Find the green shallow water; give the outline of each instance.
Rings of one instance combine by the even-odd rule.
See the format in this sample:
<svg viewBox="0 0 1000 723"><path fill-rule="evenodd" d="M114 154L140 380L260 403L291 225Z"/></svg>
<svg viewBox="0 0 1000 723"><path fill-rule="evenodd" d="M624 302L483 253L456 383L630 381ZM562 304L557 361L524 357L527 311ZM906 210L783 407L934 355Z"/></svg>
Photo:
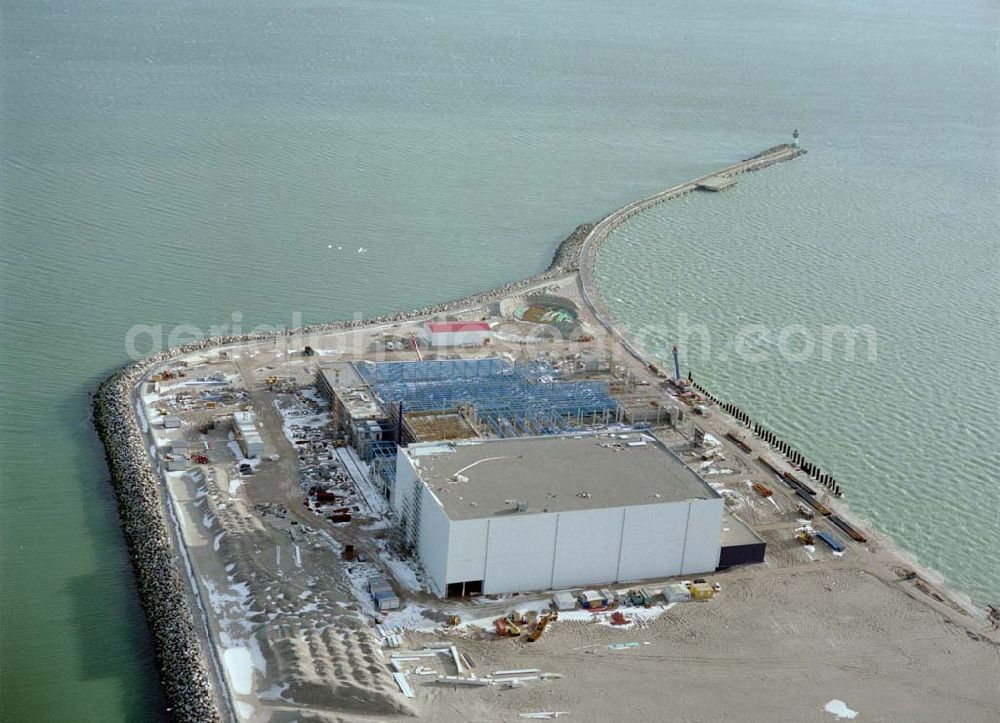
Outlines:
<svg viewBox="0 0 1000 723"><path fill-rule="evenodd" d="M841 241L840 216L892 240L898 225L885 226L886 187L900 177L920 198L931 198L944 179L957 200L918 226L925 253L897 247L875 303L890 304L895 283L925 287L929 301L918 325L892 314L904 329L953 329L954 353L927 353L911 371L933 376L923 384L886 382L879 394L903 421L943 407L978 445L996 376L989 326L990 291L955 295L956 282L982 289L995 258L995 221L982 201L996 195L995 144L983 124L996 116L996 47L989 34L997 15L990 3L771 3L750 9L733 0L701 5L640 2L613 9L600 2L308 2L4 0L0 17L0 310L0 717L4 720L147 720L162 717L162 699L97 440L89 424L89 394L101 378L128 360L123 341L132 325L226 325L240 311L242 326L326 321L441 301L535 273L546 266L557 243L579 223L679 180L689 179L779 141L798 125L812 153L800 162L753 176L719 199L688 199L691 232L705 221L729 230L724 244L758 248L772 220L792 202L814 207L815 234ZM871 473L863 498L848 462L864 450L835 443L812 410L798 408L809 375L803 371L760 403L761 414L805 448L817 434L826 446L811 451L843 479L853 502L918 553L971 591L987 592L988 557L962 539L961 527L990 540L983 514L997 486L968 487L968 503L940 519L955 534L905 537L916 516L879 507L899 486ZM637 291L665 315L691 297L681 280L663 283L674 240L627 261L628 274L614 277L616 243L605 251L602 281L622 299ZM701 318L714 322L711 300L724 298L722 287L758 288L753 265L699 265ZM963 480L997 478L988 443L965 457L956 475L922 477L922 485L949 489ZM738 367L697 364L698 375L738 402L747 377ZM883 180L862 197L838 185L862 160ZM653 215L636 220L634 254L664 235ZM911 450L952 438L910 422ZM824 258L824 263L789 258L788 274L853 260ZM977 310L960 323L941 322L957 299ZM950 380L958 356L965 380L986 380L976 395ZM617 310L628 325L646 323L624 307ZM849 418L857 396L840 396ZM815 313L805 298L794 309Z"/></svg>

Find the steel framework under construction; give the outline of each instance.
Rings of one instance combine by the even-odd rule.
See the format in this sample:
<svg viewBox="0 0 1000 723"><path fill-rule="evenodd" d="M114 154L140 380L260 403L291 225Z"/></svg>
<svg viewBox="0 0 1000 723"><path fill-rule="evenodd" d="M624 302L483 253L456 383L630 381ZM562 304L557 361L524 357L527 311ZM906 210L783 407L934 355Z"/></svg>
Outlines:
<svg viewBox="0 0 1000 723"><path fill-rule="evenodd" d="M474 424L488 434L503 437L534 436L566 433L592 426L622 421L621 407L610 395L607 383L600 381L565 381L557 369L542 361L508 364L498 358L479 359L416 361L375 363L362 361L357 368L383 403L396 408L401 404L408 411L466 409Z"/></svg>

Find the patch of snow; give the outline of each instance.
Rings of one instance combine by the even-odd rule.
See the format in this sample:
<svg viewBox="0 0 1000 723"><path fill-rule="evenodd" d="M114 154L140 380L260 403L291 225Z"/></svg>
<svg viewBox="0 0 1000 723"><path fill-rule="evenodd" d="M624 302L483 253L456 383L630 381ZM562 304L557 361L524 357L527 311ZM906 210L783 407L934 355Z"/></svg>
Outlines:
<svg viewBox="0 0 1000 723"><path fill-rule="evenodd" d="M148 423L145 414L143 413L142 404L141 400L136 399L136 415L139 422L140 422L141 428L143 434L147 434L149 429Z"/></svg>
<svg viewBox="0 0 1000 723"><path fill-rule="evenodd" d="M825 711L834 715L838 720L843 719L854 719L858 714L858 712L849 708L844 702L838 699L833 699L826 704L824 708Z"/></svg>
<svg viewBox="0 0 1000 723"><path fill-rule="evenodd" d="M287 691L290 686L286 683L281 685L276 685L269 689L258 692L257 697L261 700L278 700L283 698L283 694Z"/></svg>
<svg viewBox="0 0 1000 723"><path fill-rule="evenodd" d="M243 701L236 700L234 702L237 712L238 717L242 720L248 720L252 718L255 712L255 709L253 705Z"/></svg>
<svg viewBox="0 0 1000 723"><path fill-rule="evenodd" d="M234 477L229 480L228 491L230 496L236 496L241 485L242 485L242 481L239 477Z"/></svg>
<svg viewBox="0 0 1000 723"><path fill-rule="evenodd" d="M344 549L343 545L337 541L328 533L322 530L317 530L318 533L337 555L341 555Z"/></svg>
<svg viewBox="0 0 1000 723"><path fill-rule="evenodd" d="M379 554L380 558L390 570L394 578L404 587L409 591L418 592L424 589L422 586L415 570L405 561L391 556L386 550L382 549Z"/></svg>
<svg viewBox="0 0 1000 723"><path fill-rule="evenodd" d="M250 649L246 647L236 647L226 649L223 654L223 662L232 688L237 694L249 695L252 691L253 674L254 670L253 659Z"/></svg>
<svg viewBox="0 0 1000 723"><path fill-rule="evenodd" d="M422 629L432 630L441 625L432 621L422 613L430 608L426 606L414 603L409 603L403 608L382 613L385 627L398 627L404 629Z"/></svg>

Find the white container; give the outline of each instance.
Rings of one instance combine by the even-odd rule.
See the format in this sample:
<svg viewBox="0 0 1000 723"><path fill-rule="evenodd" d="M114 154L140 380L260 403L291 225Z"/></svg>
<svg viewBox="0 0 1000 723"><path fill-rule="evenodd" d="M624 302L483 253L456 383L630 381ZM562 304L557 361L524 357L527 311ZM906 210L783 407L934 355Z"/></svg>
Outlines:
<svg viewBox="0 0 1000 723"><path fill-rule="evenodd" d="M666 585L663 589L663 594L668 603L687 602L692 599L690 591L685 584L678 583Z"/></svg>

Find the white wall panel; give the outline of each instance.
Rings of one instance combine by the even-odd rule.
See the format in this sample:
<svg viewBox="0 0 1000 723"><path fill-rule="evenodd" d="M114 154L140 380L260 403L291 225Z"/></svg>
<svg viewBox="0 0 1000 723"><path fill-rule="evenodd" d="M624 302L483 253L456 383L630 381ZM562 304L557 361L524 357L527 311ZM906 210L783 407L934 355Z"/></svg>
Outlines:
<svg viewBox="0 0 1000 723"><path fill-rule="evenodd" d="M484 592L489 593L522 590L526 591L548 589L550 586L555 539L556 513L516 516L494 517L489 520L487 559L487 570Z"/></svg>
<svg viewBox="0 0 1000 723"><path fill-rule="evenodd" d="M436 499L426 487L421 486L420 530L417 547L419 558L438 595L444 595L446 591L448 555L449 551L449 520Z"/></svg>
<svg viewBox="0 0 1000 723"><path fill-rule="evenodd" d="M397 452L396 475L396 481L390 493L389 499L392 509L399 514L404 496L412 493L417 477L412 460L404 452L404 448L400 447Z"/></svg>
<svg viewBox="0 0 1000 723"><path fill-rule="evenodd" d="M718 565L721 548L721 531L724 500L714 499L692 501L688 529L688 536L683 567L681 574L694 574L714 571Z"/></svg>
<svg viewBox="0 0 1000 723"><path fill-rule="evenodd" d="M558 588L588 584L594 582L615 582L618 565L624 508L608 508L604 509L567 512L559 513L554 571L551 580L551 587Z"/></svg>
<svg viewBox="0 0 1000 723"><path fill-rule="evenodd" d="M447 571L447 582L457 582L483 580L486 568L488 519L475 519L451 522L449 537L449 549Z"/></svg>
<svg viewBox="0 0 1000 723"><path fill-rule="evenodd" d="M666 577L681 574L681 564L684 538L687 524L689 502L678 502L626 507L624 531L618 581L630 581L658 577Z"/></svg>

